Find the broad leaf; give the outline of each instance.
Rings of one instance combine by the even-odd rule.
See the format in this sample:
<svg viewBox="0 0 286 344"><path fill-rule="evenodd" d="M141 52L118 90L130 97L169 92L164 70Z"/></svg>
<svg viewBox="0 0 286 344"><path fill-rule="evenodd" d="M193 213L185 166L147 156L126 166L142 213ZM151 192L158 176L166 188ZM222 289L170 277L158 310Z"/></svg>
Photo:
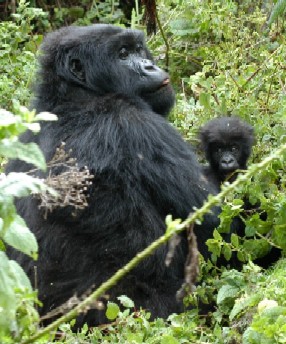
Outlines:
<svg viewBox="0 0 286 344"><path fill-rule="evenodd" d="M43 181L35 178L24 173L16 173L12 172L0 180L0 201L5 203L7 196L18 197L24 197L29 195L32 193L39 193L40 191L47 190L48 188Z"/></svg>
<svg viewBox="0 0 286 344"><path fill-rule="evenodd" d="M24 221L21 217L17 215L6 231L3 238L6 243L18 250L34 258L35 258L35 254L38 250L38 247L36 239L33 233L29 230Z"/></svg>
<svg viewBox="0 0 286 344"><path fill-rule="evenodd" d="M130 298L125 295L122 295L117 298L121 303L124 307L128 308L132 308L134 307L134 303Z"/></svg>
<svg viewBox="0 0 286 344"><path fill-rule="evenodd" d="M39 168L44 170L46 168L45 159L42 152L36 144L32 143L24 144L17 140L12 141L7 139L0 140L0 156L10 159L19 159L32 164Z"/></svg>
<svg viewBox="0 0 286 344"><path fill-rule="evenodd" d="M118 305L117 304L112 302L108 302L107 307L106 313L106 317L110 320L114 320L117 317L120 310Z"/></svg>

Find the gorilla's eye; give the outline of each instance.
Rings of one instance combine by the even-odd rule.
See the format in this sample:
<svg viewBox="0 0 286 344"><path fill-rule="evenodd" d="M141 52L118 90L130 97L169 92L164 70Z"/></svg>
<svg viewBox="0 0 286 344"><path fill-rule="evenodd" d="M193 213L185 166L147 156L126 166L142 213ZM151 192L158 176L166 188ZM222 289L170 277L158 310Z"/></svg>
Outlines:
<svg viewBox="0 0 286 344"><path fill-rule="evenodd" d="M238 149L236 146L232 146L231 149L232 152L235 153L239 150Z"/></svg>
<svg viewBox="0 0 286 344"><path fill-rule="evenodd" d="M126 47L122 47L119 52L119 58L125 60L123 59L127 59L129 54L129 53Z"/></svg>
<svg viewBox="0 0 286 344"><path fill-rule="evenodd" d="M142 49L143 51L143 46L141 44L137 44L135 49L137 53L141 53Z"/></svg>

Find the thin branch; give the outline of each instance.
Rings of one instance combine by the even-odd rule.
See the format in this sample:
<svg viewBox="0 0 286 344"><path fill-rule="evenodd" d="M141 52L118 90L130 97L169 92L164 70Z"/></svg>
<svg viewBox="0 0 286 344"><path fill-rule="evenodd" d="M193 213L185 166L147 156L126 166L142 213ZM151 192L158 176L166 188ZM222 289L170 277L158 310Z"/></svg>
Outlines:
<svg viewBox="0 0 286 344"><path fill-rule="evenodd" d="M243 85L242 88L244 88L258 73L262 68L265 64L267 68L267 65L268 61L276 54L278 54L276 53L280 51L279 50L284 46L282 45L280 46L275 50L270 55L262 64L262 65L258 67L256 71L251 75L250 75L246 81Z"/></svg>
<svg viewBox="0 0 286 344"><path fill-rule="evenodd" d="M169 53L170 47L164 31L160 21L158 13L157 6L155 6L155 14L157 23L162 37L164 41L166 47L165 58L165 62L167 69L169 66Z"/></svg>

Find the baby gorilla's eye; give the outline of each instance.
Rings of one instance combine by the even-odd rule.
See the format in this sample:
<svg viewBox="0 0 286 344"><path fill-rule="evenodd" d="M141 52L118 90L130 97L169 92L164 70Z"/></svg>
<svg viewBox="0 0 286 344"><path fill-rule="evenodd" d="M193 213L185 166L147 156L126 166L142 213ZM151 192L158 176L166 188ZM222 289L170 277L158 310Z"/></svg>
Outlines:
<svg viewBox="0 0 286 344"><path fill-rule="evenodd" d="M119 58L123 60L128 58L129 54L129 53L126 47L122 47L119 52Z"/></svg>
<svg viewBox="0 0 286 344"><path fill-rule="evenodd" d="M135 49L137 53L141 53L143 49L143 46L141 44L137 44Z"/></svg>

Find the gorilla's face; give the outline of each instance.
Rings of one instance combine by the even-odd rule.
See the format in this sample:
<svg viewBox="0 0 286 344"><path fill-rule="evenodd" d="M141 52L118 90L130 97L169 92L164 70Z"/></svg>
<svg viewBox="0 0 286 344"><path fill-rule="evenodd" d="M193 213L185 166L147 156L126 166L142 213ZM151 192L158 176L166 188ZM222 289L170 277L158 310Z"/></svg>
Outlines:
<svg viewBox="0 0 286 344"><path fill-rule="evenodd" d="M174 92L170 83L169 75L159 67L155 65L151 54L146 46L143 33L137 30L127 30L108 25L95 25L88 28L81 28L82 34L80 41L75 44L72 32L67 34L59 52L58 59L60 67L58 71L67 81L75 83L85 88L93 91L98 95L104 95L113 93L125 95L132 98L138 96L150 105L153 110L163 116L167 115L174 103Z"/></svg>
<svg viewBox="0 0 286 344"><path fill-rule="evenodd" d="M210 164L214 173L218 176L221 181L224 181L227 176L238 169L246 169L247 161L251 153L252 147L254 140L254 130L250 125L236 117L221 117L210 120L200 129L200 138L201 144L206 156L206 158Z"/></svg>

